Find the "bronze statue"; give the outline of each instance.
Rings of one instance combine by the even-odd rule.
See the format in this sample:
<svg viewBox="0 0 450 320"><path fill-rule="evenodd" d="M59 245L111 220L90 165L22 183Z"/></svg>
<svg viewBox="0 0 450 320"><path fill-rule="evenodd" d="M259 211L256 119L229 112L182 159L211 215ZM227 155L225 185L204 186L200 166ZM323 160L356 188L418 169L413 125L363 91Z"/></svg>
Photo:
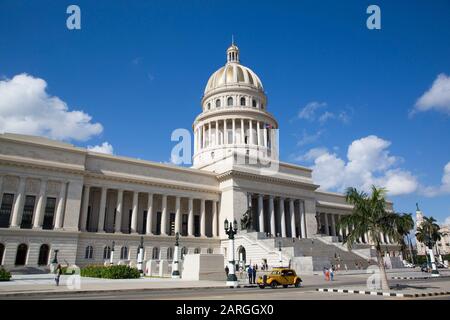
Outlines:
<svg viewBox="0 0 450 320"><path fill-rule="evenodd" d="M251 208L249 208L243 215L240 222L241 222L241 230L251 230L252 226Z"/></svg>

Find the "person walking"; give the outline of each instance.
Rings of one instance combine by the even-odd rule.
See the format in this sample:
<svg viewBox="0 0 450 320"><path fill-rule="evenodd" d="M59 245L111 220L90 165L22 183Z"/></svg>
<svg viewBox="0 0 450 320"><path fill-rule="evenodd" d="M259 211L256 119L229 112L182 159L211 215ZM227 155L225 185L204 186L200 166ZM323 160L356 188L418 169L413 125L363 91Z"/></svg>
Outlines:
<svg viewBox="0 0 450 320"><path fill-rule="evenodd" d="M324 267L323 270L324 276L326 281L329 281L329 272L328 268Z"/></svg>
<svg viewBox="0 0 450 320"><path fill-rule="evenodd" d="M250 264L247 270L248 277L249 283L250 284L252 284L253 272L252 267Z"/></svg>
<svg viewBox="0 0 450 320"><path fill-rule="evenodd" d="M60 264L58 264L55 270L55 275L56 273L55 278L56 286L59 286L60 278L60 277L62 273L62 268Z"/></svg>
<svg viewBox="0 0 450 320"><path fill-rule="evenodd" d="M256 265L255 265L252 270L252 283L255 284L256 284L257 267Z"/></svg>
<svg viewBox="0 0 450 320"><path fill-rule="evenodd" d="M329 277L330 281L333 281L334 277L334 266L332 265L329 271L329 275L330 275Z"/></svg>
<svg viewBox="0 0 450 320"><path fill-rule="evenodd" d="M229 269L228 264L225 268L225 272L228 279L229 272Z"/></svg>

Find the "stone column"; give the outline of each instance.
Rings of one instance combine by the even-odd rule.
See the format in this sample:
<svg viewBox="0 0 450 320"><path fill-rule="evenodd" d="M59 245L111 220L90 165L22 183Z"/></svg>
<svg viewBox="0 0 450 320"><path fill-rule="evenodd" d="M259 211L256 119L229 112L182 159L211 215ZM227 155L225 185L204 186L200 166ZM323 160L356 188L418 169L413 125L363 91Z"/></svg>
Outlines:
<svg viewBox="0 0 450 320"><path fill-rule="evenodd" d="M138 200L139 192L137 191L133 191L133 196L132 211L131 224L131 228L130 233L137 233L138 231Z"/></svg>
<svg viewBox="0 0 450 320"><path fill-rule="evenodd" d="M202 149L205 148L206 144L206 131L204 123L202 126Z"/></svg>
<svg viewBox="0 0 450 320"><path fill-rule="evenodd" d="M232 144L236 144L236 131L235 120L233 117L232 122Z"/></svg>
<svg viewBox="0 0 450 320"><path fill-rule="evenodd" d="M299 201L300 221L301 234L301 238L303 239L307 238L306 229L306 224L305 209L305 205L303 201Z"/></svg>
<svg viewBox="0 0 450 320"><path fill-rule="evenodd" d="M224 127L223 132L224 132L223 135L223 142L225 145L230 143L228 141L227 123L227 119L224 119L223 122L223 129Z"/></svg>
<svg viewBox="0 0 450 320"><path fill-rule="evenodd" d="M162 211L161 218L161 235L167 235L167 195L162 195L162 204L161 213Z"/></svg>
<svg viewBox="0 0 450 320"><path fill-rule="evenodd" d="M180 232L181 216L180 209L180 198L181 197L177 196L175 198L175 234L178 232Z"/></svg>
<svg viewBox="0 0 450 320"><path fill-rule="evenodd" d="M269 205L270 223L270 233L275 236L276 234L275 214L274 205L274 200L273 196L269 196Z"/></svg>
<svg viewBox="0 0 450 320"><path fill-rule="evenodd" d="M281 228L281 237L286 237L286 224L285 213L284 202L284 198L280 198L279 201L280 220Z"/></svg>
<svg viewBox="0 0 450 320"><path fill-rule="evenodd" d="M97 232L104 232L105 211L106 205L106 196L107 188L105 187L101 187L101 192L100 205L99 212L98 225Z"/></svg>
<svg viewBox="0 0 450 320"><path fill-rule="evenodd" d="M244 123L244 119L241 119L241 139L240 143L243 144L245 143L245 132Z"/></svg>
<svg viewBox="0 0 450 320"><path fill-rule="evenodd" d="M34 229L39 229L42 227L44 215L46 198L47 179L42 179L41 182L39 195L34 217L33 226Z"/></svg>
<svg viewBox="0 0 450 320"><path fill-rule="evenodd" d="M188 236L194 236L194 222L193 205L193 200L194 199L190 198L188 200Z"/></svg>
<svg viewBox="0 0 450 320"><path fill-rule="evenodd" d="M217 119L215 122L216 129L215 130L216 135L215 140L215 144L216 146L219 145L220 141L219 136L219 123Z"/></svg>
<svg viewBox="0 0 450 320"><path fill-rule="evenodd" d="M57 208L55 222L55 229L61 229L64 215L65 204L67 187L67 183L65 182L61 182L61 186L60 195L59 195Z"/></svg>
<svg viewBox="0 0 450 320"><path fill-rule="evenodd" d="M331 234L332 236L336 236L336 231L335 216L334 214L331 214L331 228L332 228L331 232L332 230Z"/></svg>
<svg viewBox="0 0 450 320"><path fill-rule="evenodd" d="M121 233L122 231L122 219L123 199L123 190L121 189L120 188L117 192L116 212L115 223L115 233Z"/></svg>
<svg viewBox="0 0 450 320"><path fill-rule="evenodd" d="M258 205L259 223L259 232L265 232L264 221L264 212L263 199L263 195L259 194L261 195L258 195Z"/></svg>
<svg viewBox="0 0 450 320"><path fill-rule="evenodd" d="M252 145L254 144L254 139L252 130L253 130L252 126L253 126L252 122L254 121L250 120L249 121L249 144Z"/></svg>
<svg viewBox="0 0 450 320"><path fill-rule="evenodd" d="M264 145L263 143L264 147L267 147L268 143L267 145L267 128L265 127L266 125L267 124L263 123L264 129L263 127L263 131Z"/></svg>
<svg viewBox="0 0 450 320"><path fill-rule="evenodd" d="M20 178L18 190L16 199L15 200L13 207L13 211L11 219L11 228L19 228L21 222L23 210L24 200L25 194L26 178L22 176Z"/></svg>
<svg viewBox="0 0 450 320"><path fill-rule="evenodd" d="M82 207L81 220L80 227L82 232L85 232L87 229L88 208L89 207L90 187L91 186L87 185L84 188L84 193Z"/></svg>
<svg viewBox="0 0 450 320"><path fill-rule="evenodd" d="M260 128L260 122L258 121L256 122L257 128L257 142L258 146L261 146Z"/></svg>
<svg viewBox="0 0 450 320"><path fill-rule="evenodd" d="M200 235L201 237L205 237L206 235L206 218L205 205L205 201L206 200L202 199L200 200L201 204L200 215Z"/></svg>
<svg viewBox="0 0 450 320"><path fill-rule="evenodd" d="M294 204L294 200L292 199L290 199L289 202L290 217L291 231L291 237L297 237L296 230L295 215Z"/></svg>
<svg viewBox="0 0 450 320"><path fill-rule="evenodd" d="M325 230L325 234L327 235L331 235L329 233L329 226L328 217L327 213L324 213Z"/></svg>
<svg viewBox="0 0 450 320"><path fill-rule="evenodd" d="M218 218L217 201L213 200L212 203L213 210L212 211L213 216L212 219L212 235L213 237L217 237L218 235Z"/></svg>
<svg viewBox="0 0 450 320"><path fill-rule="evenodd" d="M208 125L208 138L209 142L208 143L208 147L211 147L212 145L212 122L209 122Z"/></svg>
<svg viewBox="0 0 450 320"><path fill-rule="evenodd" d="M147 211L146 229L146 233L147 235L151 235L153 234L152 229L153 209L153 194L151 193L148 194Z"/></svg>

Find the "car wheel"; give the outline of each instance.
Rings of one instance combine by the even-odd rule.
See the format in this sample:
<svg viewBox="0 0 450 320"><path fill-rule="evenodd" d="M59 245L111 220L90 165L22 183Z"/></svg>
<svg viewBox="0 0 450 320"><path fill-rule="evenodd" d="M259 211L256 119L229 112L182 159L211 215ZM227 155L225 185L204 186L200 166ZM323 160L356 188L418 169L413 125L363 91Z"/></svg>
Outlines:
<svg viewBox="0 0 450 320"><path fill-rule="evenodd" d="M299 288L301 284L300 280L296 280L296 281L294 285L296 285L294 286L298 288L298 286Z"/></svg>
<svg viewBox="0 0 450 320"><path fill-rule="evenodd" d="M261 289L264 289L266 287L263 285L259 285L260 290Z"/></svg>
<svg viewBox="0 0 450 320"><path fill-rule="evenodd" d="M283 285L283 288L287 288L289 286L287 285Z"/></svg>
<svg viewBox="0 0 450 320"><path fill-rule="evenodd" d="M271 282L270 286L272 287L270 288L277 288L278 284L276 281L272 281L274 282Z"/></svg>

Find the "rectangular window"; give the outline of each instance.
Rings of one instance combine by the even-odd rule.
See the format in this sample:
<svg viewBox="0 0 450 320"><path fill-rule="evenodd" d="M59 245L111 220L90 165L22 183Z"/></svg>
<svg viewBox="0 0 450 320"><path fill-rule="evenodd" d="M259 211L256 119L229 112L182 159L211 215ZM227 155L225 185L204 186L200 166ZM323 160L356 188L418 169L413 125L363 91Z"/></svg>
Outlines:
<svg viewBox="0 0 450 320"><path fill-rule="evenodd" d="M23 211L21 224L21 228L24 229L31 229L32 227L32 221L35 204L35 196L26 196Z"/></svg>
<svg viewBox="0 0 450 320"><path fill-rule="evenodd" d="M14 194L6 193L4 193L3 196L1 205L0 210L0 228L8 228L14 200Z"/></svg>
<svg viewBox="0 0 450 320"><path fill-rule="evenodd" d="M56 203L56 198L47 197L46 204L43 222L43 229L49 230L54 228L54 218Z"/></svg>
<svg viewBox="0 0 450 320"><path fill-rule="evenodd" d="M156 235L160 235L161 233L161 226L162 214L161 212L157 212L156 223Z"/></svg>
<svg viewBox="0 0 450 320"><path fill-rule="evenodd" d="M170 213L169 223L170 227L169 231L169 235L174 235L175 233L175 213Z"/></svg>
<svg viewBox="0 0 450 320"><path fill-rule="evenodd" d="M197 237L201 236L200 235L200 216L198 215L194 215L194 235Z"/></svg>
<svg viewBox="0 0 450 320"><path fill-rule="evenodd" d="M183 214L182 217L182 228L181 232L183 236L187 236L188 230L188 214Z"/></svg>

